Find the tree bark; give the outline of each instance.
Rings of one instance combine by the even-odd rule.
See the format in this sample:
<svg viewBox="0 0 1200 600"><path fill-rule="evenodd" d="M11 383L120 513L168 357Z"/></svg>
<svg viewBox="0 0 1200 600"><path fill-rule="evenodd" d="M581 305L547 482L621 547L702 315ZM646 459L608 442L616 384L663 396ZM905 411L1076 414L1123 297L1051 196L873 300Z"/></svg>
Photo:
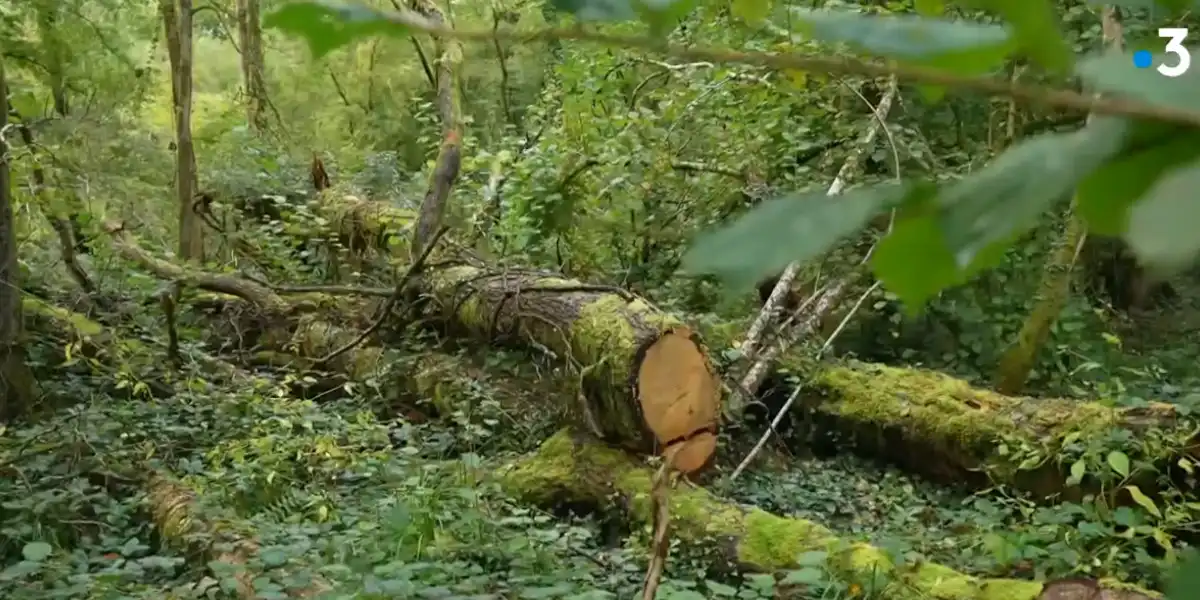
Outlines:
<svg viewBox="0 0 1200 600"><path fill-rule="evenodd" d="M176 199L178 206L179 245L177 253L183 260L204 261L204 234L203 223L193 206L197 188L197 167L191 129L193 58L193 0L160 0L160 9L163 19L171 71L172 91L176 137Z"/></svg>
<svg viewBox="0 0 1200 600"><path fill-rule="evenodd" d="M442 126L443 139L433 170L430 176L428 189L420 207L417 221L412 233L411 251L414 258L421 255L425 247L441 228L448 208L451 191L459 175L461 164L462 142L461 103L459 97L459 68L462 58L462 47L455 39L436 37L437 65L436 77L437 99L436 103ZM444 16L432 0L412 0L411 7L437 25L445 22Z"/></svg>
<svg viewBox="0 0 1200 600"><path fill-rule="evenodd" d="M797 559L807 552L827 552L822 569L838 581L876 592L881 598L916 598L970 600L1152 600L1158 595L1120 582L1086 580L1078 593L1064 594L1064 583L973 577L938 564L921 561L895 564L884 550L866 543L841 540L821 524L803 519L783 517L723 500L700 487L679 487L669 495L672 535L689 545L714 549L715 570L738 569L769 573L801 567ZM632 523L649 527L652 521L651 494L652 470L638 464L620 452L564 431L547 440L537 452L501 470L498 476L503 486L513 495L544 506L571 506L619 508Z"/></svg>
<svg viewBox="0 0 1200 600"><path fill-rule="evenodd" d="M814 366L812 360L788 355L780 364L804 380L801 402L811 448L820 453L838 453L848 446L861 455L879 458L937 482L983 489L999 482L1027 492L1040 499L1077 500L1087 493L1119 494L1123 488L1105 489L1097 473L1109 473L1107 464L1088 464L1082 481L1070 481L1070 464L1060 464L1054 459L1066 445L1107 435L1116 430L1126 430L1138 438L1153 430L1156 443L1134 444L1123 448L1133 466L1130 481L1149 495L1159 486L1154 472L1138 472L1137 464L1151 464L1164 474L1184 460L1184 471L1200 466L1200 439L1195 435L1196 421L1177 412L1173 405L1158 402L1135 408L1117 408L1076 399L1012 397L972 387L968 383L935 371L852 362L837 366ZM1184 489L1197 485L1187 477L1176 484ZM1022 454L1021 448L1037 449L1035 453ZM1122 493L1119 502L1129 500Z"/></svg>
<svg viewBox="0 0 1200 600"><path fill-rule="evenodd" d="M23 414L32 406L34 394L34 377L25 359L22 336L23 315L14 217L12 203L8 144L0 136L0 418L5 420ZM7 127L9 110L7 84L3 61L0 56L0 129Z"/></svg>
<svg viewBox="0 0 1200 600"><path fill-rule="evenodd" d="M687 326L622 289L581 283L538 271L492 267L468 255L448 251L437 255L441 266L431 266L413 279L416 288L434 301L433 318L454 332L495 342L497 338L548 351L579 373L581 393L575 412L603 439L637 451L651 452L681 443L689 449L676 457L676 467L685 472L697 470L707 464L715 449L721 387L703 345ZM351 197L325 196L318 210L339 238L362 239L373 247L402 248L402 240L392 237L399 227L412 221L411 213Z"/></svg>
<svg viewBox="0 0 1200 600"><path fill-rule="evenodd" d="M1034 305L1016 338L1000 358L995 378L997 391L1007 394L1017 394L1023 390L1042 347L1049 338L1052 326L1070 298L1074 268L1087 238L1086 222L1074 210L1075 201L1074 197L1066 215L1066 226L1062 236L1057 242L1044 268ZM1101 10L1103 40L1106 48L1120 50L1123 45L1123 37L1117 9L1106 4Z"/></svg>
<svg viewBox="0 0 1200 600"><path fill-rule="evenodd" d="M241 50L241 64L248 124L254 132L261 134L267 130L267 112L269 101L265 80L265 64L262 43L262 34L259 5L259 0L237 0L237 16L239 39Z"/></svg>
<svg viewBox="0 0 1200 600"><path fill-rule="evenodd" d="M31 128L23 122L15 124L24 144L35 159L31 170L33 188L33 194L39 202L42 211L59 238L61 258L72 277L84 292L92 294L97 290L90 275L78 259L77 253L90 251L85 241L80 239L82 232L80 225L79 206L72 205L65 211L60 210L55 204L45 173L36 157L38 150L35 144ZM79 200L73 196L72 200Z"/></svg>
<svg viewBox="0 0 1200 600"><path fill-rule="evenodd" d="M578 388L569 413L606 440L635 451L650 453L678 446L675 464L680 471L693 472L709 464L715 450L721 388L703 347L687 326L622 290L579 283L531 271L495 270L462 264L428 271L416 279L419 290L433 299L432 313L452 330L491 341L501 336L548 352L567 365L577 378ZM239 327L238 341L268 351L287 350L317 362L343 348L348 348L327 366L354 379L365 379L382 366L383 347L362 343L361 334L329 322L330 311L302 310L262 284L230 275L207 273L158 259L140 248L116 221L106 224L120 255L162 278L244 299L265 311L258 328ZM223 316L236 318L227 307L222 307Z"/></svg>
<svg viewBox="0 0 1200 600"><path fill-rule="evenodd" d="M995 388L1001 393L1013 395L1021 393L1037 361L1039 353L1050 336L1051 330L1059 315L1070 299L1074 268L1086 239L1086 226L1081 217L1076 216L1073 205L1065 214L1065 230L1056 243L1044 267L1033 307L1023 323L1015 339L1002 355L997 367Z"/></svg>
<svg viewBox="0 0 1200 600"><path fill-rule="evenodd" d="M428 271L416 280L418 288L435 302L431 313L451 330L490 341L508 340L550 352L580 375L579 411L594 433L605 440L636 451L651 452L682 444L675 466L682 472L696 471L708 463L715 449L721 387L704 347L689 327L621 289L587 285L540 272L462 265Z"/></svg>
<svg viewBox="0 0 1200 600"><path fill-rule="evenodd" d="M70 111L70 106L65 69L66 69L68 47L65 43L60 32L61 21L59 12L61 7L54 3L40 3L37 11L38 15L37 20L47 78L47 87L50 89L55 113L61 117L67 116Z"/></svg>

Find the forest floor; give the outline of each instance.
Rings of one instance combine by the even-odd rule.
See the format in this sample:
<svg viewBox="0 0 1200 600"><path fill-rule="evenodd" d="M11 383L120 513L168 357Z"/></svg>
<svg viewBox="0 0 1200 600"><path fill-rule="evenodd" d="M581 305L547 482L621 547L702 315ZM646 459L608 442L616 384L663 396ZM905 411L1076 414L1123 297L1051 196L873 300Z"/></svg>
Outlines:
<svg viewBox="0 0 1200 600"><path fill-rule="evenodd" d="M468 407L426 422L420 409L435 398L398 398L386 384L352 386L338 399L298 401L290 389L312 375L280 369L257 374L254 383L226 380L193 363L179 369L175 395L153 399L127 368L89 359L42 337L30 354L48 398L59 400L43 419L9 428L0 440L0 553L24 557L0 571L0 595L14 600L58 598L237 598L238 577L217 559L249 539L262 551L243 560L259 598L291 598L315 580L325 581L341 598L631 598L641 589L649 547L649 531L629 528L614 515L543 511L510 499L489 475L554 432L553 416L510 415L485 383L474 381L477 396L455 406ZM853 457L794 458L785 470L750 472L735 483L719 478L710 487L718 494L780 514L811 518L850 540L867 540L909 560L932 560L972 574L1025 578L1060 577L1090 567L1154 582L1156 563L1131 546L1089 544L1079 528L1079 506L1040 508L997 490L975 494L947 490ZM802 569L803 591L780 595L775 579L766 575L735 576L711 573L706 548L674 545L659 598L831 598L860 596L863 591L828 578L818 569ZM160 499L146 481L149 472L172 475L186 490L172 510L187 510L187 525L175 530L164 529ZM521 356L491 352L482 367L507 371L539 386L537 368ZM122 364L160 364L163 344L142 334Z"/></svg>

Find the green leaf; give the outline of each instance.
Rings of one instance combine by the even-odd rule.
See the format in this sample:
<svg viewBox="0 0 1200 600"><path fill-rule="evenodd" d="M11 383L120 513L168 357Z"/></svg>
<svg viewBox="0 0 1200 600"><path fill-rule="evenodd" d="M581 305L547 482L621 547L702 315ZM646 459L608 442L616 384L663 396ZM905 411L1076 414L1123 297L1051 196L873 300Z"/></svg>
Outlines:
<svg viewBox="0 0 1200 600"><path fill-rule="evenodd" d="M1118 120L1096 120L1078 132L1042 135L1017 144L978 172L961 180L946 190L939 199L943 207L942 224L946 244L960 269L966 269L988 247L1011 239L1028 229L1057 201L1067 198L1079 182L1121 149L1126 130L1126 122Z"/></svg>
<svg viewBox="0 0 1200 600"><path fill-rule="evenodd" d="M1073 52L1061 33L1054 4L1048 0L963 0L964 5L992 11L1000 15L1013 27L1016 39L1020 47L1035 61L1050 70L1062 72L1068 71L1073 61Z"/></svg>
<svg viewBox="0 0 1200 600"><path fill-rule="evenodd" d="M291 35L304 38L315 58L320 58L335 50L366 38L381 34L403 37L409 36L409 28L388 18L385 13L363 5L344 3L326 0L305 0L286 4L268 15L263 21L263 28L275 28Z"/></svg>
<svg viewBox="0 0 1200 600"><path fill-rule="evenodd" d="M22 556L26 561L35 562L42 562L52 554L53 550L51 546L47 543L38 541L26 544L22 549Z"/></svg>
<svg viewBox="0 0 1200 600"><path fill-rule="evenodd" d="M1170 172L1155 185L1142 200L1133 206L1126 238L1131 248L1139 258L1147 264L1170 270L1176 270L1189 266L1200 251L1200 233L1196 230L1200 222L1200 198L1196 195L1200 186L1200 161L1186 167Z"/></svg>
<svg viewBox="0 0 1200 600"><path fill-rule="evenodd" d="M1161 519L1162 515L1159 509L1153 501L1141 491L1139 487L1135 485L1129 485L1124 487L1130 494L1133 500L1139 505L1156 517Z"/></svg>
<svg viewBox="0 0 1200 600"><path fill-rule="evenodd" d="M630 0L552 0L552 5L556 10L572 14L582 21L626 21L636 19L638 14Z"/></svg>
<svg viewBox="0 0 1200 600"><path fill-rule="evenodd" d="M871 266L876 276L889 291L897 295L907 310L912 314L929 299L937 295L942 290L962 282L961 273L955 264L953 256L946 247L940 224L933 215L899 220L892 232L879 243L872 257Z"/></svg>
<svg viewBox="0 0 1200 600"><path fill-rule="evenodd" d="M1082 458L1074 462L1070 468L1070 480L1074 486L1079 484L1082 480L1086 473L1086 463Z"/></svg>
<svg viewBox="0 0 1200 600"><path fill-rule="evenodd" d="M1200 589L1200 551L1193 549L1186 552L1173 571L1166 589L1166 599L1171 600L1191 600L1195 597L1196 591Z"/></svg>
<svg viewBox="0 0 1200 600"><path fill-rule="evenodd" d="M796 24L800 32L814 39L847 44L859 52L938 67L963 75L986 73L1000 65L1015 48L1015 43L1006 27L911 15L869 15L848 11L792 8L790 22Z"/></svg>
<svg viewBox="0 0 1200 600"><path fill-rule="evenodd" d="M827 551L807 551L800 554L796 559L796 564L803 567L816 567L824 565L827 562L829 554Z"/></svg>
<svg viewBox="0 0 1200 600"><path fill-rule="evenodd" d="M1096 6L1110 5L1124 9L1134 11L1148 10L1157 12L1156 9L1165 8L1169 10L1173 16L1188 10L1200 10L1200 1L1196 0L1088 0L1088 4Z"/></svg>
<svg viewBox="0 0 1200 600"><path fill-rule="evenodd" d="M705 581L705 586L708 592L719 597L735 597L737 594L737 588L714 581Z"/></svg>
<svg viewBox="0 0 1200 600"><path fill-rule="evenodd" d="M815 257L846 236L858 231L884 207L902 200L909 190L909 185L887 185L860 188L833 198L821 192L815 192L783 197L760 204L729 225L702 235L682 259L682 270L691 273L709 273L719 275L735 287L746 287L780 270L793 261L805 261Z"/></svg>
<svg viewBox="0 0 1200 600"><path fill-rule="evenodd" d="M1090 231L1101 235L1116 236L1127 232L1132 206L1147 193L1165 173L1200 156L1200 134L1193 130L1172 127L1163 141L1150 143L1135 142L1136 147L1099 167L1079 184L1076 197L1079 214L1086 220ZM1134 127L1145 128L1146 124L1139 124Z"/></svg>
<svg viewBox="0 0 1200 600"><path fill-rule="evenodd" d="M1130 462L1128 456L1122 452L1114 450L1107 455L1107 462L1112 470L1123 477L1128 477L1130 472Z"/></svg>
<svg viewBox="0 0 1200 600"><path fill-rule="evenodd" d="M589 22L602 21L627 21L639 19L650 25L653 31L661 33L675 25L681 19L697 6L698 0L553 0L553 7L557 10L570 13L580 20Z"/></svg>
<svg viewBox="0 0 1200 600"><path fill-rule="evenodd" d="M277 568L288 563L288 557L287 553L280 549L276 548L271 549L265 549L260 553L259 557L265 567L269 568Z"/></svg>
<svg viewBox="0 0 1200 600"><path fill-rule="evenodd" d="M822 571L818 569L810 567L806 567L796 570L788 571L781 583L783 585L817 585L823 583L827 580L826 574Z"/></svg>
<svg viewBox="0 0 1200 600"><path fill-rule="evenodd" d="M1089 88L1099 92L1114 93L1134 98L1151 105L1180 110L1200 110L1200 69L1194 68L1179 77L1172 78L1163 76L1154 68L1141 69L1134 65L1132 53L1113 51L1081 61L1076 70L1077 74ZM1189 47L1193 60L1200 59L1200 49ZM1155 53L1155 65L1164 59L1163 53ZM1177 59L1167 56L1168 64L1174 64Z"/></svg>
<svg viewBox="0 0 1200 600"><path fill-rule="evenodd" d="M749 24L756 24L761 22L769 15L771 8L771 0L734 0L732 4L731 11L734 16L741 19Z"/></svg>
<svg viewBox="0 0 1200 600"><path fill-rule="evenodd" d="M642 21L650 25L652 33L659 34L664 34L677 25L679 21L694 9L700 0L634 0L633 7Z"/></svg>

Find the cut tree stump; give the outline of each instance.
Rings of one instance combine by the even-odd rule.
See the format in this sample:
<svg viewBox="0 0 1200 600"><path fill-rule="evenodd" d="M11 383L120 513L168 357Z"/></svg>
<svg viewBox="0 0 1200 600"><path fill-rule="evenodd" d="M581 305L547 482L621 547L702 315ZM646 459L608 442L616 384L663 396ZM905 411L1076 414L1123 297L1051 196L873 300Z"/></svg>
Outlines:
<svg viewBox="0 0 1200 600"><path fill-rule="evenodd" d="M492 269L486 266L461 265L430 270L417 279L417 287L436 302L431 312L448 325L448 329L493 342L507 341L545 350L575 369L580 379L579 411L592 432L606 441L640 452L657 452L680 444L674 466L687 474L707 465L715 452L721 388L705 349L694 332L682 322L652 307L649 303L620 289L589 285L536 272Z"/></svg>
<svg viewBox="0 0 1200 600"><path fill-rule="evenodd" d="M812 521L778 516L756 508L743 506L718 498L702 488L681 485L669 495L672 535L687 545L718 549L722 563L712 566L770 573L801 567L796 560L806 552L826 552L825 569L840 581L858 585L870 595L897 600L1151 600L1162 598L1159 594L1116 581L1070 580L1046 582L974 577L934 563L897 564L881 549L868 544L840 539L827 528ZM538 505L620 508L633 523L643 526L651 525L651 488L654 472L617 450L587 441L565 430L548 439L538 451L500 471L499 478L506 491Z"/></svg>

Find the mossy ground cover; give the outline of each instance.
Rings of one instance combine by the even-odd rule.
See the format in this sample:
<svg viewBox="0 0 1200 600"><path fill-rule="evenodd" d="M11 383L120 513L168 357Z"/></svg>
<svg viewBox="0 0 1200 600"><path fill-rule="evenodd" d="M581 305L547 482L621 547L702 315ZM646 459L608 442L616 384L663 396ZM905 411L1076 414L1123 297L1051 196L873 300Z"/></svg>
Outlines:
<svg viewBox="0 0 1200 600"><path fill-rule="evenodd" d="M1104 514L1088 503L1038 504L1000 488L977 492L936 485L896 469L849 455L826 459L799 459L787 471L750 473L736 485L718 485L713 487L730 497L778 514L812 520L823 524L845 539L864 539L906 560L929 560L969 573L1018 578L1052 578L1074 573L1112 576L1153 586L1160 585L1167 568L1155 544L1132 534L1121 523L1144 522L1130 507Z"/></svg>

